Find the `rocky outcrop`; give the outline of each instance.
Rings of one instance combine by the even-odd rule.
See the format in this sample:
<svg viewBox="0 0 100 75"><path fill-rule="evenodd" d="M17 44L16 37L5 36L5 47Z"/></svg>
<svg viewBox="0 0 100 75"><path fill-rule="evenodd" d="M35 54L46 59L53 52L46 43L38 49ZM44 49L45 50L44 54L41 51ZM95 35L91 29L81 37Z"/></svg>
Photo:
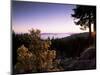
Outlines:
<svg viewBox="0 0 100 75"><path fill-rule="evenodd" d="M73 70L82 70L95 69L96 67L96 50L94 46L92 46L86 49L81 53L80 57L69 59L68 60L68 57L66 62L64 59L63 66L65 70L70 70L68 71Z"/></svg>

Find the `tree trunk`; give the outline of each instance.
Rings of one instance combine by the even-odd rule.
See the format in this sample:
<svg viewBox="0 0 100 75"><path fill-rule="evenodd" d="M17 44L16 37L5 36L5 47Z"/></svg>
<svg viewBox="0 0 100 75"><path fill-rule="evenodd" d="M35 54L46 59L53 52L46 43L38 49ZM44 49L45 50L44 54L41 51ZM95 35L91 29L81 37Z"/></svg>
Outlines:
<svg viewBox="0 0 100 75"><path fill-rule="evenodd" d="M89 38L91 38L91 24L89 24Z"/></svg>
<svg viewBox="0 0 100 75"><path fill-rule="evenodd" d="M92 40L91 33L91 24L90 13L89 15L89 46L91 43L91 38Z"/></svg>
<svg viewBox="0 0 100 75"><path fill-rule="evenodd" d="M96 21L95 19L94 25L93 29L94 27L94 38L93 39L95 47L96 47Z"/></svg>
<svg viewBox="0 0 100 75"><path fill-rule="evenodd" d="M96 32L96 20L94 23L94 27L92 28L94 28L94 32Z"/></svg>

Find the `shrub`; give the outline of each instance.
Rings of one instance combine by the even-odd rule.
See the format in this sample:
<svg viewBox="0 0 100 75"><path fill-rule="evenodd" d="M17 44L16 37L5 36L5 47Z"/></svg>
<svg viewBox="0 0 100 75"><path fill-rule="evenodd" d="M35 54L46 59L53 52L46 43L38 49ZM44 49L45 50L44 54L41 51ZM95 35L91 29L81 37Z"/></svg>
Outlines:
<svg viewBox="0 0 100 75"><path fill-rule="evenodd" d="M57 70L55 66L54 65L54 61L56 58L56 51L54 50L49 50L50 44L51 46L51 41L49 39L45 40L41 40L40 33L40 32L41 31L32 29L31 31L30 29L29 39L31 40L29 45L29 49L27 48L23 45L22 46L18 48L17 53L17 59L18 61L15 68L18 74L19 73L34 72L44 72L53 71L57 71L58 69Z"/></svg>

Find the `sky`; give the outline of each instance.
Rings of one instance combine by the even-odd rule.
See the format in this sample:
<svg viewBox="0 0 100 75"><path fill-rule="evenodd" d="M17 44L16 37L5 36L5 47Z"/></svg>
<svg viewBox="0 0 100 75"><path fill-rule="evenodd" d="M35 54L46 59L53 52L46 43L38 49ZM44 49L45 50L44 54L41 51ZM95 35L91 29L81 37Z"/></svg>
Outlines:
<svg viewBox="0 0 100 75"><path fill-rule="evenodd" d="M12 4L12 30L13 28L14 32L19 33L25 33L29 32L30 28L31 30L32 28L41 30L41 33L69 33L69 32L73 33L77 33L84 32L83 30L80 30L80 27L75 25L74 23L74 19L75 18L71 17L71 13L72 14L75 12L71 9L73 9L77 6L76 5L64 4L46 3L32 2L17 1L13 1Z"/></svg>

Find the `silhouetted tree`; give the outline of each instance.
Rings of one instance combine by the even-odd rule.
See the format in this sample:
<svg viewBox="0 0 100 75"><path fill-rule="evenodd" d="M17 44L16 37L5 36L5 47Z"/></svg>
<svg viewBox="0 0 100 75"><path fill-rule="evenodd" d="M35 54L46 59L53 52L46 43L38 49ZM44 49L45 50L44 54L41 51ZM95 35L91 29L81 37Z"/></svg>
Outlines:
<svg viewBox="0 0 100 75"><path fill-rule="evenodd" d="M75 23L76 25L80 25L82 28L81 29L85 30L88 26L89 30L89 35L91 38L91 26L93 23L94 27L94 31L96 31L96 7L94 6L83 6L77 5L75 9L72 10L74 10L74 14L72 14L72 17L74 17Z"/></svg>

